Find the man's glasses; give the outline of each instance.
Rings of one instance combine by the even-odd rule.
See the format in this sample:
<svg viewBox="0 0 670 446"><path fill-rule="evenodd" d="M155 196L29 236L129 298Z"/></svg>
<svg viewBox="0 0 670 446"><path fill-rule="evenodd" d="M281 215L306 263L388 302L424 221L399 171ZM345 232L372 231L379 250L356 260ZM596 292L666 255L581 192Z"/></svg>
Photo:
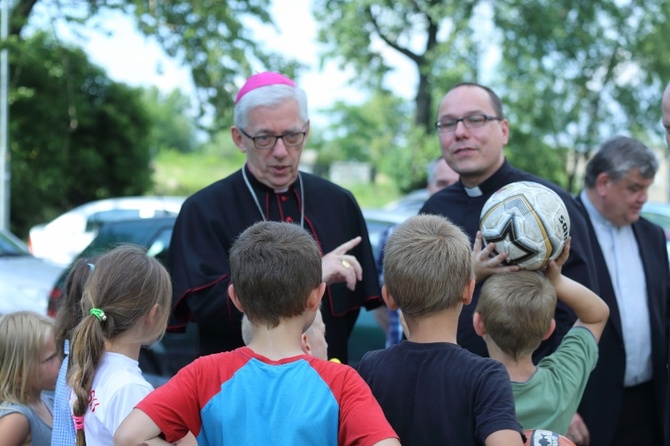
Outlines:
<svg viewBox="0 0 670 446"><path fill-rule="evenodd" d="M435 127L439 133L450 133L455 131L459 122L462 122L466 129L480 128L490 121L501 121L501 118L484 114L474 114L458 119L446 119L435 122Z"/></svg>
<svg viewBox="0 0 670 446"><path fill-rule="evenodd" d="M278 139L282 139L283 143L286 147L295 147L301 145L304 141L307 132L292 132L281 135L262 135L253 137L240 128L238 129L243 135L252 140L256 149L261 150L272 150L275 146Z"/></svg>

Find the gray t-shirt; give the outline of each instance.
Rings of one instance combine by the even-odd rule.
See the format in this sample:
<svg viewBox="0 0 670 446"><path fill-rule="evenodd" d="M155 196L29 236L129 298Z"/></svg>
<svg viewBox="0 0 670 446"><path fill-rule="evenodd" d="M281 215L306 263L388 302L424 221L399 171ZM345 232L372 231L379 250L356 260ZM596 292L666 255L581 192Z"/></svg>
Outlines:
<svg viewBox="0 0 670 446"><path fill-rule="evenodd" d="M35 411L31 407L19 404L13 403L0 402L0 418L11 413L19 413L25 416L29 422L32 441L33 445L47 445L51 443L52 428L43 421ZM53 411L53 392L43 392L41 398L51 412Z"/></svg>

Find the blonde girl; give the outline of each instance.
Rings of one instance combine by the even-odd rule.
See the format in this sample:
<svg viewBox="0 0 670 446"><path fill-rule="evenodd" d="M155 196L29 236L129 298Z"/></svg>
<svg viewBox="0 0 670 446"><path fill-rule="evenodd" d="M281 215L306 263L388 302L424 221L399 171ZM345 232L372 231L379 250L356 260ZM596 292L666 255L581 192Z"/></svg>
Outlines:
<svg viewBox="0 0 670 446"><path fill-rule="evenodd" d="M67 375L67 380L72 389L70 400L76 432L76 446L90 445L113 445L113 432L137 403L153 390L152 386L142 377L138 362L141 347L158 341L165 332L171 302L171 281L166 269L155 259L147 256L144 250L130 245L123 245L104 254L98 258L85 288L81 301L82 319L73 332L70 351L70 368Z"/></svg>
<svg viewBox="0 0 670 446"><path fill-rule="evenodd" d="M60 360L56 349L53 325L53 321L47 317L34 312L23 311L0 316L0 442L4 445L49 445L51 438L53 399L52 394L44 392L54 390L60 364Z"/></svg>

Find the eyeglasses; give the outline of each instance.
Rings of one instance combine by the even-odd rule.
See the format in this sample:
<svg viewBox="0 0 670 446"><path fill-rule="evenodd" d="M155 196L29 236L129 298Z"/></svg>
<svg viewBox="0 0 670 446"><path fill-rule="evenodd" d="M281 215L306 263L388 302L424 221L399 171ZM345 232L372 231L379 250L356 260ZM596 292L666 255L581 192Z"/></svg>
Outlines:
<svg viewBox="0 0 670 446"><path fill-rule="evenodd" d="M253 137L240 128L238 129L243 135L252 140L256 149L261 150L272 150L275 146L278 139L281 139L286 147L293 147L298 146L303 143L307 132L292 132L281 135L262 135Z"/></svg>
<svg viewBox="0 0 670 446"><path fill-rule="evenodd" d="M474 114L458 119L447 119L435 122L435 127L439 133L450 133L455 131L459 122L462 122L466 129L480 128L490 121L500 121L503 119L501 118L484 114Z"/></svg>

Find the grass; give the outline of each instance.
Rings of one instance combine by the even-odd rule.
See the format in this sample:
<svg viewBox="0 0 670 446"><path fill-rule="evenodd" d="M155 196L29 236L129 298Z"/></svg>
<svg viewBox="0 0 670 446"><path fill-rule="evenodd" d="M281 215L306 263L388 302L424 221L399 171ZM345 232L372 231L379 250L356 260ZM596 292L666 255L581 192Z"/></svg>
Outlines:
<svg viewBox="0 0 670 446"><path fill-rule="evenodd" d="M245 160L244 154L238 153L227 156L197 153L185 154L174 151L162 151L154 161L154 188L147 194L166 195L189 195L206 186L229 175L240 168ZM374 184L365 184L341 185L353 193L362 208L374 208L379 207L399 197L399 193L392 181L380 174Z"/></svg>

